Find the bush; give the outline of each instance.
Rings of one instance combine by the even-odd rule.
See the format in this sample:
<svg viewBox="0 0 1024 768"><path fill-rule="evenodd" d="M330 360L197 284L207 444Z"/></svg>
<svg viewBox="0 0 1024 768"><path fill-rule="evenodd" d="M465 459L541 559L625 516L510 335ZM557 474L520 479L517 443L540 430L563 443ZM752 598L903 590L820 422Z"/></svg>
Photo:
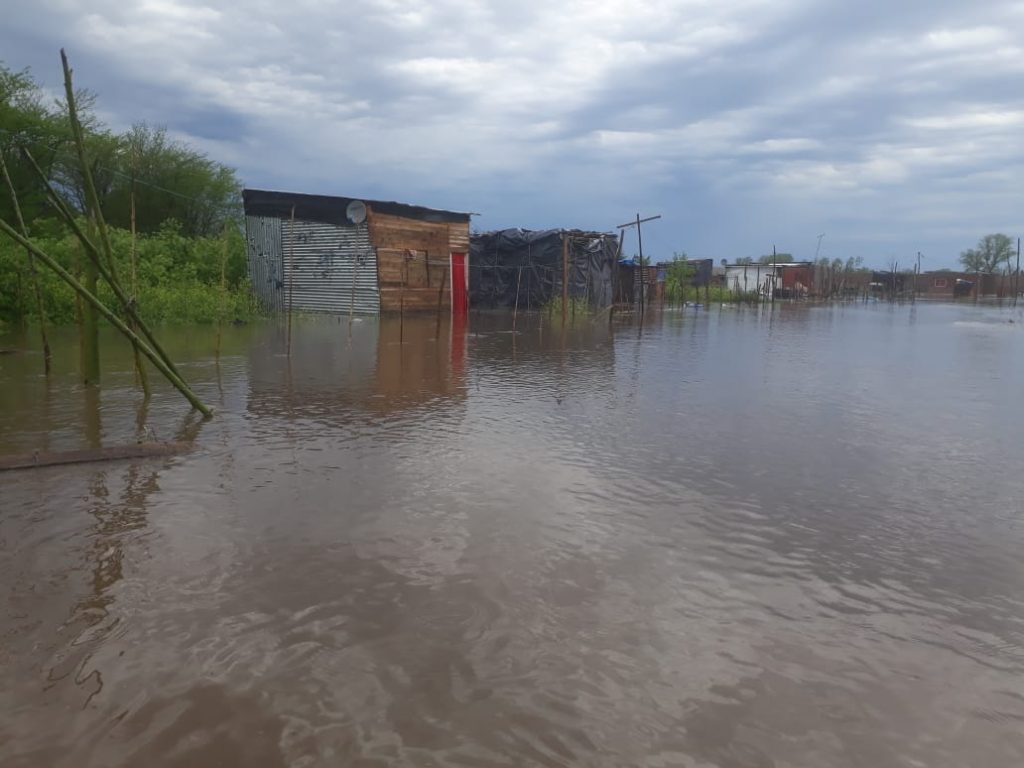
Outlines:
<svg viewBox="0 0 1024 768"><path fill-rule="evenodd" d="M140 313L145 320L153 322L215 322L220 319L245 319L257 313L247 279L244 236L235 228L218 237L185 237L177 223L168 222L155 234L137 236L135 282ZM17 323L39 320L25 251L7 238L0 241L0 322ZM70 324L76 319L76 293L50 270L37 261L36 267L47 321L54 324ZM78 242L69 232L53 227L52 222L41 223L33 234L37 245L72 273L79 274L84 257ZM130 231L111 229L111 240L121 283L130 294L133 282ZM112 290L101 281L98 293L103 302L112 308L117 305ZM221 286L221 261L225 264L223 290Z"/></svg>

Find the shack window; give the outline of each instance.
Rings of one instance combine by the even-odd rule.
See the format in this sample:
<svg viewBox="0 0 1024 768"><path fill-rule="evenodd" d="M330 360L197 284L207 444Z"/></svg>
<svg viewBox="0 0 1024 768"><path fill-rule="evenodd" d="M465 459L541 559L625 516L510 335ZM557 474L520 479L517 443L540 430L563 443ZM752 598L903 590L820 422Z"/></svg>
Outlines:
<svg viewBox="0 0 1024 768"><path fill-rule="evenodd" d="M933 287L938 288L948 288L948 283L946 278L935 278L933 283Z"/></svg>

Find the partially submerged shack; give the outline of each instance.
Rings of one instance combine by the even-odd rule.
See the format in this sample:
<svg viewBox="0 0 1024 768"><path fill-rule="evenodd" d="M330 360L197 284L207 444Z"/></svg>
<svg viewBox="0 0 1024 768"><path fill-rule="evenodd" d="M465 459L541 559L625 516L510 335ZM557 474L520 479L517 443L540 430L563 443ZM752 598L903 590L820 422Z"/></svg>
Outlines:
<svg viewBox="0 0 1024 768"><path fill-rule="evenodd" d="M471 240L471 263L470 298L474 307L497 308L541 309L562 298L564 292L570 302L582 302L594 308L609 307L613 300L619 237L606 233L561 229L539 230L508 229L472 235Z"/></svg>
<svg viewBox="0 0 1024 768"><path fill-rule="evenodd" d="M249 273L255 295L264 307L271 311L293 310L311 312L375 314L384 311L436 311L450 306L455 312L466 312L469 283L469 214L392 202L247 189L243 191Z"/></svg>

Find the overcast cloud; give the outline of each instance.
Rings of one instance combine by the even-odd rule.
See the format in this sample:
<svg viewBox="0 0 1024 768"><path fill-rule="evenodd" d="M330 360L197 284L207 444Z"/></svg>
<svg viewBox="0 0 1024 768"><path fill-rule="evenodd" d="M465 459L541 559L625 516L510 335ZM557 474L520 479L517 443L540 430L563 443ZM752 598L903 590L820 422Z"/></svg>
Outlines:
<svg viewBox="0 0 1024 768"><path fill-rule="evenodd" d="M659 258L677 250L720 259L783 250L810 259L823 231L822 254L832 257L864 256L872 265L925 253L925 268L952 265L958 252L989 232L1021 233L1024 109L1024 2L926 0L840 2L721 0L633 3L522 1L510 2L370 0L342 3L302 0L217 3L179 0L37 0L8 9L0 36L0 58L13 69L27 66L49 87L59 86L59 46L68 48L79 84L99 93L102 116L116 129L141 119L160 124L237 169L247 186L392 199L478 213L477 229L559 226L610 229L638 212L665 216L645 230L645 242Z"/></svg>

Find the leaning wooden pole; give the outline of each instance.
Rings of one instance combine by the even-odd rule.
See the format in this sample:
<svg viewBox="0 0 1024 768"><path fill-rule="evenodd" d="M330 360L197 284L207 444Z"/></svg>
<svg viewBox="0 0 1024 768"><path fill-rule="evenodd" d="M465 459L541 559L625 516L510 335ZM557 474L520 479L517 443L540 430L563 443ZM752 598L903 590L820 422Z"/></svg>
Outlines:
<svg viewBox="0 0 1024 768"><path fill-rule="evenodd" d="M0 218L0 230L13 240L29 251L81 296L83 300L92 307L127 338L140 349L143 354L197 410L207 417L212 416L212 411L200 401L188 386L165 362L159 355L130 329L127 324L108 308L78 280L47 254L21 235L5 221Z"/></svg>
<svg viewBox="0 0 1024 768"><path fill-rule="evenodd" d="M110 237L85 151L84 133L78 116L71 69L65 51L60 49L70 127L82 175L88 211L99 236L99 242L107 273L105 279L118 294L124 294L119 278ZM138 349L134 349L134 359L137 373L144 392L148 395L148 380ZM96 265L87 263L85 271L87 288L95 292ZM141 323L135 310L134 296L125 304L132 307L129 324L136 329ZM90 348L86 347L82 352L87 366L92 365ZM85 337L95 336L86 317ZM95 365L98 380L98 341L95 352ZM165 356L165 362L173 369L173 363ZM91 311L93 322L96 314Z"/></svg>
<svg viewBox="0 0 1024 768"><path fill-rule="evenodd" d="M46 316L34 257L30 251L26 251L40 325L40 332L44 358L44 372L46 376L50 375L52 356L46 328ZM23 217L15 188L8 171L4 154L0 150L0 169L11 200L12 206L21 233L27 240L28 232Z"/></svg>

